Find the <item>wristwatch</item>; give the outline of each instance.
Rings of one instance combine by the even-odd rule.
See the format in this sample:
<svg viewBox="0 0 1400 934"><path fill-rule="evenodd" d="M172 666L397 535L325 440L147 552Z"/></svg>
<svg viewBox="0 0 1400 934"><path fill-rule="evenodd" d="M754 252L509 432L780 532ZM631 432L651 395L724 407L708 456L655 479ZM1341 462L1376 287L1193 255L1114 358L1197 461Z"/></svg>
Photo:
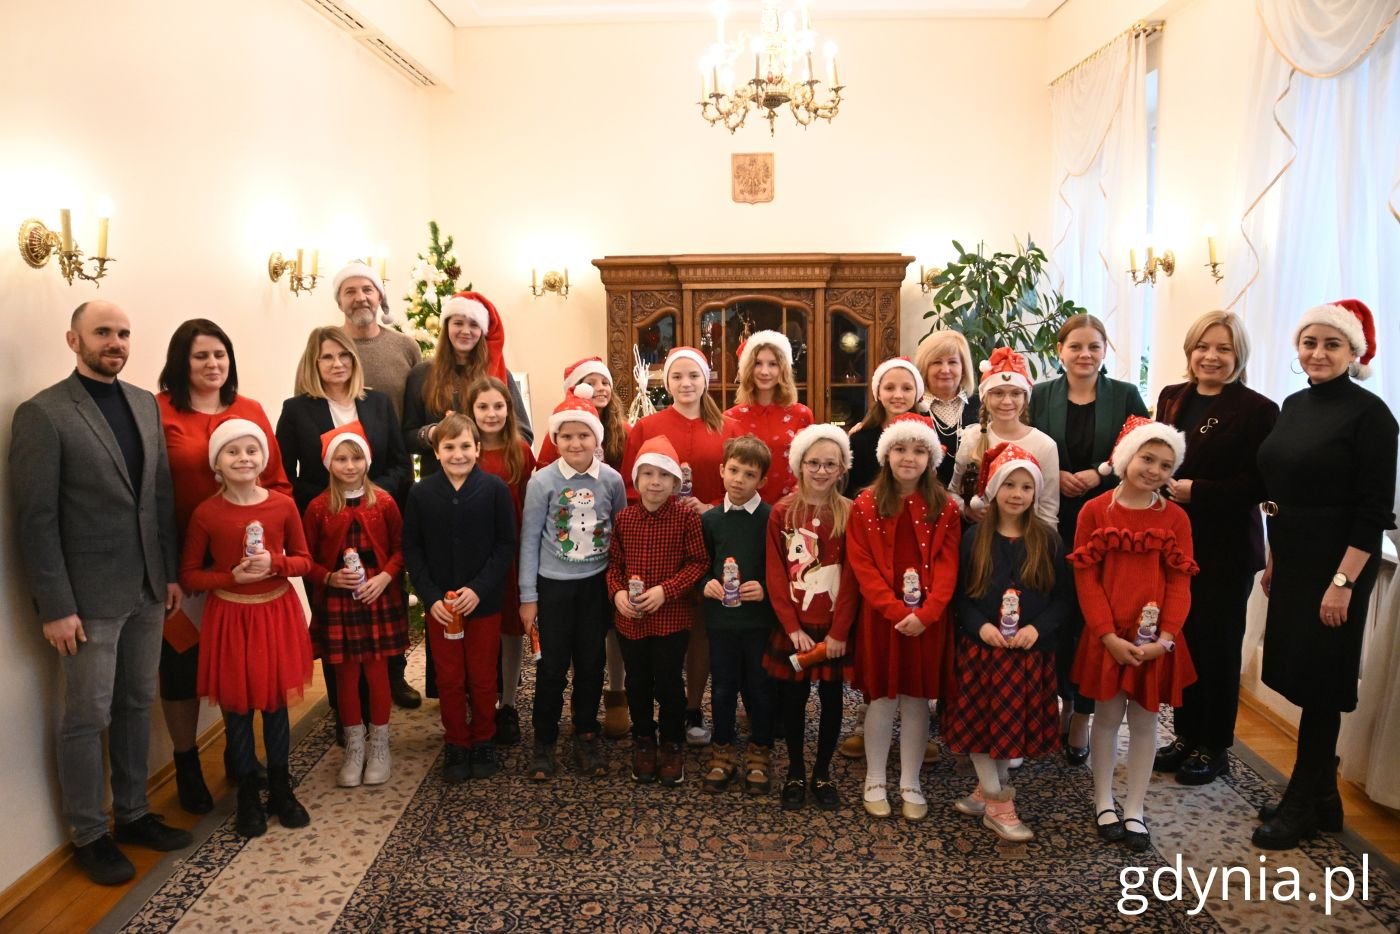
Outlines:
<svg viewBox="0 0 1400 934"><path fill-rule="evenodd" d="M1338 571L1331 579L1332 585L1340 588L1349 589L1353 589L1355 581L1348 579L1344 573Z"/></svg>

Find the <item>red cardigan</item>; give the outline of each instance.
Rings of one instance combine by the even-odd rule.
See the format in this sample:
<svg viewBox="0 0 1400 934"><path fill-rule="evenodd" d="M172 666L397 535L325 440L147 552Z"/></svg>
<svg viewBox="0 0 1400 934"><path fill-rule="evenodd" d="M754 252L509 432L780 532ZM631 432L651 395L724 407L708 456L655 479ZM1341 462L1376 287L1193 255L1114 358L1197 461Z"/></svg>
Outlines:
<svg viewBox="0 0 1400 934"><path fill-rule="evenodd" d="M903 620L910 612L899 595L904 569L895 569L895 533L898 517L883 518L878 515L872 491L866 488L856 497L847 530L849 560L861 584L862 619L891 626ZM957 506L949 496L942 514L934 525L926 522L927 508L921 496L913 495L904 498L904 505L913 523L923 561L918 570L925 602L913 613L927 627L946 616L957 584L961 528Z"/></svg>
<svg viewBox="0 0 1400 934"><path fill-rule="evenodd" d="M323 492L309 503L303 520L307 545L313 563L306 579L310 601L314 606L324 599L325 580L339 562L344 549L351 519L358 516L362 530L372 544L381 571L397 581L403 573L402 516L391 495L380 490L373 507L362 505L354 510L347 508L333 514L330 510L329 492Z"/></svg>

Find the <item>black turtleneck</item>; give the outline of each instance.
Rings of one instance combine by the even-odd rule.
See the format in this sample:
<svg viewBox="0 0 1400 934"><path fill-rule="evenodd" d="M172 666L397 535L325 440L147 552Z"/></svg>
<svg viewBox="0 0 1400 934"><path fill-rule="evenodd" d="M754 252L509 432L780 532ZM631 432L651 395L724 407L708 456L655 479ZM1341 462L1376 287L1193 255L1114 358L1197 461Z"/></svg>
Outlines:
<svg viewBox="0 0 1400 934"><path fill-rule="evenodd" d="M138 427L129 405L116 380L109 383L92 379L77 372L79 380L97 405L111 429L123 457L133 489L139 489L144 467L144 453Z"/></svg>

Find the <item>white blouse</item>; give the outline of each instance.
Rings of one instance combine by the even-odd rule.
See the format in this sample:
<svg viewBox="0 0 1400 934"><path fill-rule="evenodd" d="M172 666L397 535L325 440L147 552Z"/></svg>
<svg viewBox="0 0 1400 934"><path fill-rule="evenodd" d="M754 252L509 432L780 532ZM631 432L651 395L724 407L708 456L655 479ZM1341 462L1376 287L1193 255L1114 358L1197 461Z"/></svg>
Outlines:
<svg viewBox="0 0 1400 934"><path fill-rule="evenodd" d="M1036 514L1053 528L1057 526L1060 495L1059 488L1059 476L1058 447L1051 437L1038 429L1030 428L1028 434L1018 439L1002 438L989 428L987 435L987 450L1004 441L1010 441L1030 453L1039 463L1044 482L1036 507ZM949 487L950 491L960 489L962 479L973 459L973 452L981 436L980 428L974 425L967 428L964 432L956 454L952 477ZM960 508L966 511L966 505L955 493L953 497L959 504Z"/></svg>

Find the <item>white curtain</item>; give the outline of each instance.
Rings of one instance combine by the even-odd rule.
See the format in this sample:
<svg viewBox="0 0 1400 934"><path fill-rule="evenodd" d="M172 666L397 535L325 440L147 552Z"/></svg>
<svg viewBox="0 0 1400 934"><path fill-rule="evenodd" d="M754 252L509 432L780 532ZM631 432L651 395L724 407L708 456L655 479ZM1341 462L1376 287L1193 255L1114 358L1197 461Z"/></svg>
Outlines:
<svg viewBox="0 0 1400 934"><path fill-rule="evenodd" d="M1050 253L1058 290L1105 321L1111 345L1108 364L1111 375L1136 383L1146 339L1142 290L1131 287L1126 272L1129 249L1146 232L1147 136L1146 73L1147 35L1127 33L1052 86L1052 141L1056 189L1053 209L1055 237Z"/></svg>
<svg viewBox="0 0 1400 934"><path fill-rule="evenodd" d="M1263 28L1258 49L1250 151L1246 163L1243 245L1227 257L1227 293L1231 307L1245 318L1253 345L1250 363L1251 386L1278 401L1304 386L1291 340L1298 317L1311 306L1344 297L1365 301L1376 315L1379 349L1367 387L1381 395L1400 413L1400 160L1400 7L1396 0L1258 0L1257 11ZM1398 574L1381 598L1364 657L1358 710L1344 719L1340 748L1343 776L1364 785L1370 798L1400 808L1400 650L1400 578ZM1250 658L1262 634L1265 603L1252 598L1245 649Z"/></svg>

